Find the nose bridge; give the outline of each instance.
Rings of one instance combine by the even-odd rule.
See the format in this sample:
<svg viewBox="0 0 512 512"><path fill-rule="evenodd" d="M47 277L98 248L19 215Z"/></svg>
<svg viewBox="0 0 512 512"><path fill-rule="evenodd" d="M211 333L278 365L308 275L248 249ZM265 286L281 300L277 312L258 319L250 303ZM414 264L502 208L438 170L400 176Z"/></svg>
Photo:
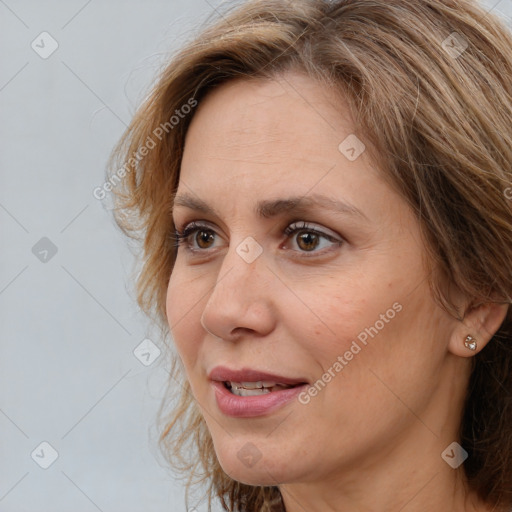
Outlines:
<svg viewBox="0 0 512 512"><path fill-rule="evenodd" d="M247 237L235 247L230 247L228 252L225 257L217 278L217 281L211 293L207 304L219 299L225 300L231 297L238 297L238 303L242 306L245 295L249 300L257 298L260 293L258 289L264 280L262 273L265 267L262 255L264 250L261 245L253 237Z"/></svg>
<svg viewBox="0 0 512 512"><path fill-rule="evenodd" d="M270 302L270 290L264 274L269 271L266 267L264 259L262 246L252 237L247 237L236 246L230 247L224 259L215 285L211 292L201 317L201 323L208 332L220 338L229 339L236 328L243 328L257 330L267 330L272 325Z"/></svg>

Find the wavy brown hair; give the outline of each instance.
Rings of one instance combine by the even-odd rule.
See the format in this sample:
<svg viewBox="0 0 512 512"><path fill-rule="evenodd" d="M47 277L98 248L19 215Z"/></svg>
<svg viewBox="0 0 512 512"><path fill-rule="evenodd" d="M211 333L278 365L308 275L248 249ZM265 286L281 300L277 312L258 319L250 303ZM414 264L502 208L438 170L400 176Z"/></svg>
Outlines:
<svg viewBox="0 0 512 512"><path fill-rule="evenodd" d="M384 175L415 212L422 231L429 262L431 290L441 306L462 320L440 284L447 279L475 303L512 302L512 36L500 20L468 0L252 0L236 5L210 23L170 59L113 153L108 180L116 201L115 219L127 235L141 239L144 262L137 284L139 305L169 332L166 316L166 291L176 254L173 236L172 201L178 185L185 138L194 109L210 91L235 78L273 79L290 70L299 71L339 92L347 101L359 134L363 134ZM488 345L474 357L464 414L461 419L460 442L470 454L463 466L469 485L485 501L498 507L512 507L512 308ZM278 487L249 486L234 481L223 472L216 457L208 430L183 374L178 358L174 356L169 391L178 389L172 409L163 405L161 447L174 465L190 478L188 483L206 483L208 499L219 498L226 511L263 512L285 510Z"/></svg>

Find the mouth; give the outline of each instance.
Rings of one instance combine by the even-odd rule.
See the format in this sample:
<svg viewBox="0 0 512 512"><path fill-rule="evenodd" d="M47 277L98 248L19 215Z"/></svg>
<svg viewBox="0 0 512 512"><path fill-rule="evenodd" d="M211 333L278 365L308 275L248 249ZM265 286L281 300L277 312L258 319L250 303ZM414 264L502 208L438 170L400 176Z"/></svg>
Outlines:
<svg viewBox="0 0 512 512"><path fill-rule="evenodd" d="M235 370L222 366L217 366L211 370L208 376L210 380L223 383L230 390L235 393L239 390L246 390L264 393L285 389L308 383L306 379L288 377L248 368L243 368L239 370Z"/></svg>
<svg viewBox="0 0 512 512"><path fill-rule="evenodd" d="M307 380L302 378L291 378L251 369L232 370L225 367L215 367L209 374L218 407L223 414L234 417L245 418L268 415L293 401L296 397L308 384Z"/></svg>
<svg viewBox="0 0 512 512"><path fill-rule="evenodd" d="M244 397L253 396L258 396L286 389L289 389L303 384L292 385L282 384L270 381L242 382L224 381L223 384L225 388L235 395Z"/></svg>

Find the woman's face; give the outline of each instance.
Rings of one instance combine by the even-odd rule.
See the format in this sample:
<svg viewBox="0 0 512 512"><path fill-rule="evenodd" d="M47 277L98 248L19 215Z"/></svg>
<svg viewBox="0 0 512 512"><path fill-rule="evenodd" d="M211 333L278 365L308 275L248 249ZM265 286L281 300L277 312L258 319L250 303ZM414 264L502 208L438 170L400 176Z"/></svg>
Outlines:
<svg viewBox="0 0 512 512"><path fill-rule="evenodd" d="M191 227L178 252L168 289L167 310L169 325L195 397L212 436L216 452L223 469L236 480L251 484L273 485L279 482L311 482L335 477L347 469L368 468L386 458L392 450L411 455L435 447L435 455L442 465L438 445L448 446L456 429L460 386L453 379L453 363L446 347L456 322L434 303L428 286L418 222L402 198L381 178L340 102L328 89L303 75L289 73L274 81L231 81L210 94L197 110L188 132L173 217L178 232Z"/></svg>

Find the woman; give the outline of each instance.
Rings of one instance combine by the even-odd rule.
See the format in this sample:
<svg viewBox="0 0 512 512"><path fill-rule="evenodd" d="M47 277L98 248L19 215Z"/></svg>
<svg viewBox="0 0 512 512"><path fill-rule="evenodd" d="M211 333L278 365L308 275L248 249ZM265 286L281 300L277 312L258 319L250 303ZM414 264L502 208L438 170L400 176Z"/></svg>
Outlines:
<svg viewBox="0 0 512 512"><path fill-rule="evenodd" d="M194 481L207 483L209 498L219 498L226 511L504 511L512 507L512 270L512 205L509 194L512 174L512 37L496 18L471 2L449 0L253 1L243 3L204 31L176 55L137 114L116 151L118 222L129 235L143 234L145 264L138 283L140 305L165 325L177 350L170 388L180 396L179 406L166 410L162 444L171 461Z"/></svg>

